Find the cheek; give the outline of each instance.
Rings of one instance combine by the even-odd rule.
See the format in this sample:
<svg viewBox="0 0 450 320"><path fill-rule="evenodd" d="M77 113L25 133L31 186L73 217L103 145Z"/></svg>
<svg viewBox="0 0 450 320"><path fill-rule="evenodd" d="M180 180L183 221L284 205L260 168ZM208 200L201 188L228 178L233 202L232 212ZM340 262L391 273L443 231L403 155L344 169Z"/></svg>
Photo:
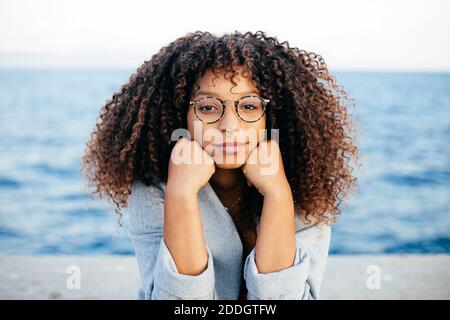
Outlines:
<svg viewBox="0 0 450 320"><path fill-rule="evenodd" d="M188 130L192 140L200 140L199 137L198 133L199 129L203 131L203 123L199 122L199 121L192 110L193 109L190 109L187 114L187 130Z"/></svg>
<svg viewBox="0 0 450 320"><path fill-rule="evenodd" d="M260 119L262 120L258 122L259 126L261 132L264 132L267 128L266 124L267 122L266 115L265 115Z"/></svg>
<svg viewBox="0 0 450 320"><path fill-rule="evenodd" d="M265 137L266 131L266 116L264 115L258 122L253 125L255 125L254 128L258 133L257 138L256 138L258 142L263 141Z"/></svg>
<svg viewBox="0 0 450 320"><path fill-rule="evenodd" d="M197 118L193 112L188 112L187 117L187 129L191 137L191 140L195 140L199 142L202 147L204 148L215 140L213 136L221 133L214 124L206 124L202 122Z"/></svg>
<svg viewBox="0 0 450 320"><path fill-rule="evenodd" d="M245 133L245 137L248 142L248 145L246 149L246 153L252 150L257 146L259 141L264 141L265 135L265 131L266 127L264 118L263 117L260 121L250 124L250 123L246 125L243 129L243 133Z"/></svg>
<svg viewBox="0 0 450 320"><path fill-rule="evenodd" d="M191 110L193 109L189 109L189 110L186 116L187 122L187 128L192 138L194 131L194 120L195 116Z"/></svg>

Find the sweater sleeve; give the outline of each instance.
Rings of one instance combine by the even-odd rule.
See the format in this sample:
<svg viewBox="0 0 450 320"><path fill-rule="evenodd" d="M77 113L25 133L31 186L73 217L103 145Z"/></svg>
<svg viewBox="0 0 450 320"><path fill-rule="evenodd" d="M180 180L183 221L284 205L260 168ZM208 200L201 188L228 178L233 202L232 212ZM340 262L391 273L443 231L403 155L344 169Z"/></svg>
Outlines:
<svg viewBox="0 0 450 320"><path fill-rule="evenodd" d="M244 269L244 279L245 277L248 293L248 300L315 300L319 299L319 294L328 255L331 233L331 227L324 223L317 223L312 226L296 232L296 253L295 260L292 266L275 272L267 273L259 273L255 261L256 247L254 247L245 260Z"/></svg>
<svg viewBox="0 0 450 320"><path fill-rule="evenodd" d="M208 257L207 268L200 274L195 276L180 274L177 269L175 262L163 238L164 200L164 191L156 185L147 186L140 182L133 182L132 191L129 196L126 211L128 215L128 234L134 248L139 270L144 300L200 300L215 299L215 282L213 260L209 247L207 246Z"/></svg>

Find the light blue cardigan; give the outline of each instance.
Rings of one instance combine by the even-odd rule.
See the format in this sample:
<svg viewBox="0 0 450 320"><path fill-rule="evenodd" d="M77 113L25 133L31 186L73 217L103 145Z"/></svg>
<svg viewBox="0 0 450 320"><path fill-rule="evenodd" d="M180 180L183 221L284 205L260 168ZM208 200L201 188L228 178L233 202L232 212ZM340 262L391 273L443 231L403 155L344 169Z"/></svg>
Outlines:
<svg viewBox="0 0 450 320"><path fill-rule="evenodd" d="M163 228L165 183L149 186L137 181L132 184L132 191L128 199L128 207L124 209L126 226L136 254L141 283L137 299L155 300L166 299L192 299L237 300L239 297L242 272L248 289L247 300L283 300L318 299L328 254L331 232L331 227L324 223L307 223L296 216L296 229L297 249L294 265L273 273L259 273L255 261L255 246L243 262L243 246L233 220L208 182L198 193L198 199L208 255L207 268L199 275L193 276L178 273L175 263L163 239Z"/></svg>

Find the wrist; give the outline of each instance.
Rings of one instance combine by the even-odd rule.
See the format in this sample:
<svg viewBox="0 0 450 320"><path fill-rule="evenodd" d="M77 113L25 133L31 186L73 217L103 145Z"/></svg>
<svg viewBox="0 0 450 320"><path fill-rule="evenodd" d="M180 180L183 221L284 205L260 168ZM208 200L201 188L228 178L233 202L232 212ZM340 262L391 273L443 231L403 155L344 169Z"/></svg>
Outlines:
<svg viewBox="0 0 450 320"><path fill-rule="evenodd" d="M166 197L176 198L180 200L188 200L197 197L198 191L191 187L189 187L179 183L172 183L168 182L166 186L166 191L165 193Z"/></svg>
<svg viewBox="0 0 450 320"><path fill-rule="evenodd" d="M287 180L272 186L268 188L268 190L264 192L264 197L267 197L275 199L284 200L291 200L292 198L292 192L289 184Z"/></svg>

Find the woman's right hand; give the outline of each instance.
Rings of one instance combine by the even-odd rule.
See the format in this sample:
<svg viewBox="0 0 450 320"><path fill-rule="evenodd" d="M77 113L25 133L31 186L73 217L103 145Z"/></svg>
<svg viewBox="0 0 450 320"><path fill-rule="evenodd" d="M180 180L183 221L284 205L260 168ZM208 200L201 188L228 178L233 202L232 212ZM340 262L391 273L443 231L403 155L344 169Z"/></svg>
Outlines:
<svg viewBox="0 0 450 320"><path fill-rule="evenodd" d="M174 145L169 162L168 178L164 200L164 240L169 251L173 258L179 273L193 276L200 275L208 268L208 254L201 222L201 218L197 195L200 190L209 180L215 171L215 164L213 159L201 146L198 142L182 138Z"/></svg>
<svg viewBox="0 0 450 320"><path fill-rule="evenodd" d="M214 148L207 148L208 152L195 140L189 140L185 138L181 138L177 142L172 150L169 162L167 187L172 192L185 195L188 194L197 194L204 185L205 186L215 171L215 164L213 159L214 153Z"/></svg>

